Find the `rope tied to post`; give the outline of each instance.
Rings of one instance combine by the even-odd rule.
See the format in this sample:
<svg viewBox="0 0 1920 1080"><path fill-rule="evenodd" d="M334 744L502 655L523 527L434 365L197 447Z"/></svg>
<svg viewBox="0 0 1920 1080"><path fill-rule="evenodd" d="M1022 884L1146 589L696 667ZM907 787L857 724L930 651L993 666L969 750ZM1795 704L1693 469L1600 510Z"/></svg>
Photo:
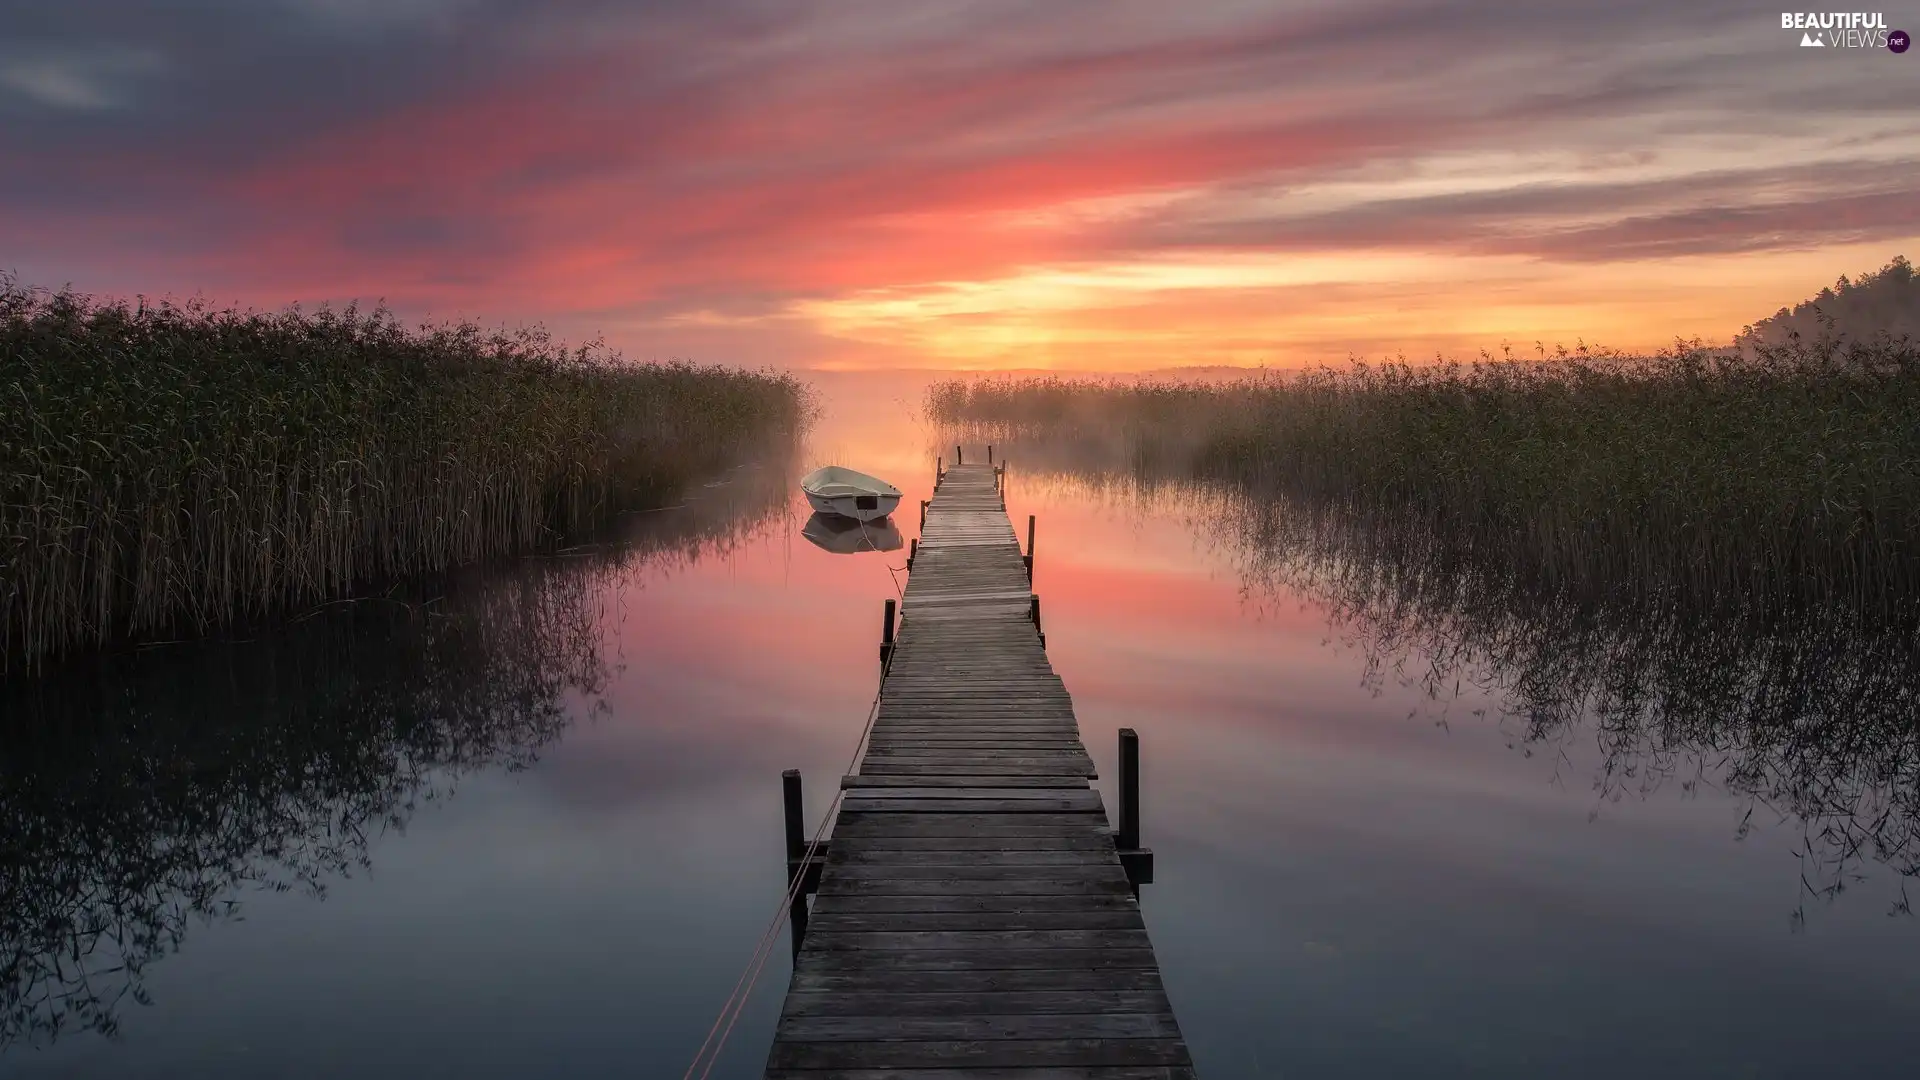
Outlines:
<svg viewBox="0 0 1920 1080"><path fill-rule="evenodd" d="M697 1069L700 1080L706 1080L718 1059L760 976L778 938L780 925L803 890L809 864L814 860L844 796L844 788L835 793L807 844L801 859L766 929L691 1063L683 1076L683 1080L693 1080ZM843 775L852 775L857 767L877 714L882 692L877 688ZM904 592L893 567L883 561L899 601L904 606ZM870 550L880 550L864 521L855 519Z"/></svg>
<svg viewBox="0 0 1920 1080"><path fill-rule="evenodd" d="M752 955L681 1080L693 1080L697 1070L700 1080L707 1080L752 992L779 936L780 925L804 886L807 865L815 858L844 795L844 788L835 793L807 845L803 856ZM848 775L857 767L862 750L871 731L881 699L881 692L877 689L846 769Z"/></svg>

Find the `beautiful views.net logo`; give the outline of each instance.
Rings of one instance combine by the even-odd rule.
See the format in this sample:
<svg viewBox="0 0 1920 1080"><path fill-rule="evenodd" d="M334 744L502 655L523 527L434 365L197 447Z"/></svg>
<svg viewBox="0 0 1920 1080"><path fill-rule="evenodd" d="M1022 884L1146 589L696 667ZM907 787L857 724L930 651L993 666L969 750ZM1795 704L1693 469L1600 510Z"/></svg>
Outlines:
<svg viewBox="0 0 1920 1080"><path fill-rule="evenodd" d="M1912 41L1907 31L1889 29L1883 13L1851 12L1791 12L1781 14L1781 28L1801 31L1801 47L1870 48L1885 48L1894 53L1905 53Z"/></svg>

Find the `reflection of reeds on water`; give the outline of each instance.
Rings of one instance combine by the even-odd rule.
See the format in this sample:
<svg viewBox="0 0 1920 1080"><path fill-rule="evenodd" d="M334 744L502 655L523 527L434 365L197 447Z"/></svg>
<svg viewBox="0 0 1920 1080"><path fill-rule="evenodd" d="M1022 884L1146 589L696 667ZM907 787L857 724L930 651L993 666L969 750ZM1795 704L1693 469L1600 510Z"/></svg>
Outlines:
<svg viewBox="0 0 1920 1080"><path fill-rule="evenodd" d="M1730 478L1687 517L1679 501L1650 499L1637 477L1611 505L1599 475L1645 460L1565 461L1569 482L1557 495L1551 469L1541 468L1531 496L1513 473L1486 480L1491 496L1477 498L1465 463L1458 484L1431 491L1360 483L1389 451L1339 444L1374 459L1357 467L1317 456L1301 467L1303 433L1280 437L1294 456L1227 455L1198 402L1217 400L1218 388L1187 388L1096 425L1091 400L1054 402L1073 422L984 425L1024 474L1114 497L1162 501L1237 553L1255 596L1287 591L1325 603L1375 667L1411 671L1443 700L1463 684L1487 691L1535 748L1592 737L1602 756L1594 784L1602 799L1673 784L1717 784L1803 826L1802 875L1809 895L1832 896L1856 881L1866 859L1911 878L1920 872L1920 577L1914 573L1914 460L1860 463L1920 438L1920 428L1895 432L1878 411L1920 407L1919 378L1910 370L1871 377L1911 381L1864 418L1831 415L1830 429L1883 440L1834 454L1831 493L1852 491L1845 506L1804 507L1810 478L1776 472L1771 493L1763 470ZM1504 431L1542 433L1538 418L1494 418ZM1407 399L1361 409L1402 410L1428 390L1384 388ZM1821 409L1837 409L1831 387L1805 387ZM1627 422L1601 407L1591 421L1600 429ZM1831 433L1812 432L1798 449L1813 453ZM1558 422L1577 423L1577 408L1556 406ZM1670 450L1673 439L1648 431L1656 451ZM1134 389L1107 387L1095 393L1131 399ZM1713 482L1676 465L1686 484ZM1460 432L1463 448L1482 445L1483 436ZM1560 433L1563 445L1592 436Z"/></svg>
<svg viewBox="0 0 1920 1080"><path fill-rule="evenodd" d="M1602 760L1592 781L1600 799L1650 792L1666 784L1717 784L1772 813L1790 815L1803 826L1802 874L1810 893L1831 896L1847 887L1861 858L1882 862L1906 877L1920 874L1920 754L1914 718L1920 715L1920 640L1913 625L1869 620L1844 606L1767 602L1699 607L1652 598L1585 591L1523 566L1508 553L1416 516L1361 512L1248 493L1230 501L1217 522L1244 557L1248 581L1263 591L1282 589L1320 599L1365 649L1370 665L1412 670L1431 695L1445 699L1464 682L1488 693L1537 747L1593 738Z"/></svg>
<svg viewBox="0 0 1920 1080"><path fill-rule="evenodd" d="M252 889L324 891L328 881L367 864L369 842L406 822L419 803L446 795L459 776L481 769L523 767L571 721L566 701L596 695L609 673L602 647L606 606L620 578L725 549L784 509L793 469L783 461L735 471L732 482L677 510L629 518L621 534L556 555L436 582L417 595L328 606L250 642L185 644L142 650L0 687L0 1048L82 1030L112 1033L123 1000L145 1001L143 970L179 945L190 924L228 916Z"/></svg>

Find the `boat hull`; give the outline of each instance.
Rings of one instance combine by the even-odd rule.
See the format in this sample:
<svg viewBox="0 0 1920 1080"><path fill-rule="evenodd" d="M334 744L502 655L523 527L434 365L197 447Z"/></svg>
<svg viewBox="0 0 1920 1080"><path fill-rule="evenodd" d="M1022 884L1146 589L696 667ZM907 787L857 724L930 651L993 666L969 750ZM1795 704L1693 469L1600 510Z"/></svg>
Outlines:
<svg viewBox="0 0 1920 1080"><path fill-rule="evenodd" d="M863 522L871 522L886 517L898 506L901 496L881 494L846 494L829 496L811 492L805 492L810 505L819 513L835 515Z"/></svg>

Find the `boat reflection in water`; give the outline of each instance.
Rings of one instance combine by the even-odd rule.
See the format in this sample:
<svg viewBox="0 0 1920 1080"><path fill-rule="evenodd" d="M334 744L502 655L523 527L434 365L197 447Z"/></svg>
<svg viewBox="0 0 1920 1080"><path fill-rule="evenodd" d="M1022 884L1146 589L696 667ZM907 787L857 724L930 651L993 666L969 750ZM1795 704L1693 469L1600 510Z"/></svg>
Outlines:
<svg viewBox="0 0 1920 1080"><path fill-rule="evenodd" d="M901 534L890 517L863 523L851 517L815 512L803 526L802 535L816 546L831 553L848 555L872 551L888 552L900 549L903 545Z"/></svg>

